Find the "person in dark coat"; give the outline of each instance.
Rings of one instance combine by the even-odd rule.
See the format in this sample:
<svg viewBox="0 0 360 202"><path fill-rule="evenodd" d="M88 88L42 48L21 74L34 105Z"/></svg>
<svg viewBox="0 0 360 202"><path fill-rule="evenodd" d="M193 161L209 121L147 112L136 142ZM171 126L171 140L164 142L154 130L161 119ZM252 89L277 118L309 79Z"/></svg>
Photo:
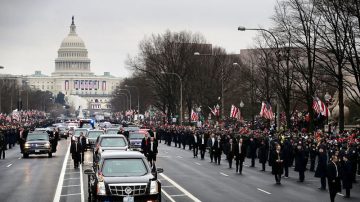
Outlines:
<svg viewBox="0 0 360 202"><path fill-rule="evenodd" d="M284 142L284 145L282 149L283 157L283 162L284 174L285 178L288 178L289 176L289 167L291 167L292 163L293 150L293 146L292 146L290 141L287 138Z"/></svg>
<svg viewBox="0 0 360 202"><path fill-rule="evenodd" d="M306 163L306 155L302 145L300 141L295 150L295 172L296 170L299 174L299 178L298 182L304 182L305 177Z"/></svg>
<svg viewBox="0 0 360 202"><path fill-rule="evenodd" d="M358 153L356 146L354 144L350 144L349 146L348 155L348 160L350 161L352 168L351 172L352 174L352 178L351 178L353 183L357 183L356 178L357 165L358 157L359 156Z"/></svg>
<svg viewBox="0 0 360 202"><path fill-rule="evenodd" d="M281 152L281 146L277 144L276 149L273 153L272 171L272 174L275 176L276 184L281 184L281 176L283 173L283 152Z"/></svg>
<svg viewBox="0 0 360 202"><path fill-rule="evenodd" d="M326 190L326 177L327 159L327 153L323 148L319 148L318 157L318 161L317 166L315 172L315 177L320 178L321 180L321 187L318 189L322 190Z"/></svg>
<svg viewBox="0 0 360 202"><path fill-rule="evenodd" d="M332 155L330 163L327 166L327 175L329 191L331 202L334 202L336 194L339 192L341 192L341 185L339 171L340 167L338 165L338 159L336 155Z"/></svg>
<svg viewBox="0 0 360 202"><path fill-rule="evenodd" d="M84 163L84 154L86 150L86 138L83 133L84 132L80 132L79 141L82 147L81 152L81 163Z"/></svg>
<svg viewBox="0 0 360 202"><path fill-rule="evenodd" d="M249 153L247 155L249 156L247 157L251 159L251 166L249 167L255 167L255 161L256 155L257 145L256 140L252 137L251 137L248 144L248 149Z"/></svg>
<svg viewBox="0 0 360 202"><path fill-rule="evenodd" d="M317 152L316 148L316 144L314 143L312 143L309 149L310 151L309 150L310 160L310 171L315 171L315 163Z"/></svg>
<svg viewBox="0 0 360 202"><path fill-rule="evenodd" d="M204 158L206 150L207 139L205 139L205 135L203 134L201 134L199 138L199 146L201 158L201 160L204 160Z"/></svg>
<svg viewBox="0 0 360 202"><path fill-rule="evenodd" d="M262 165L262 170L260 171L265 171L266 164L268 155L268 147L265 142L265 140L262 140L260 144L260 146L258 150L258 153L259 163L263 164Z"/></svg>
<svg viewBox="0 0 360 202"><path fill-rule="evenodd" d="M233 139L231 138L230 138L228 143L226 144L225 148L227 156L228 164L229 162L229 166L230 170L232 168L232 164L234 156L235 146L237 146L233 143Z"/></svg>
<svg viewBox="0 0 360 202"><path fill-rule="evenodd" d="M211 134L210 138L208 140L207 144L209 148L209 151L211 163L212 163L215 155L215 135L213 134Z"/></svg>
<svg viewBox="0 0 360 202"><path fill-rule="evenodd" d="M154 137L150 137L150 141L147 146L147 158L149 162L151 167L155 166L157 153L158 153L158 144L156 140L155 141Z"/></svg>
<svg viewBox="0 0 360 202"><path fill-rule="evenodd" d="M214 154L215 164L221 165L220 164L222 151L223 149L221 137L219 134L215 140L214 149Z"/></svg>
<svg viewBox="0 0 360 202"><path fill-rule="evenodd" d="M199 144L199 137L197 133L194 133L191 140L192 140L191 143L193 147L192 146L193 152L193 157L196 158L198 154Z"/></svg>
<svg viewBox="0 0 360 202"><path fill-rule="evenodd" d="M246 155L246 145L244 143L242 138L240 138L238 142L236 147L235 148L234 152L236 163L236 173L242 174L243 163L245 159Z"/></svg>
<svg viewBox="0 0 360 202"><path fill-rule="evenodd" d="M0 130L0 159L3 158L1 159L5 159L5 155L6 145L5 137L1 129Z"/></svg>
<svg viewBox="0 0 360 202"><path fill-rule="evenodd" d="M147 133L145 133L145 135L143 139L142 138L141 147L141 151L145 156L146 158L148 154L148 146L150 142L150 138L149 138Z"/></svg>
<svg viewBox="0 0 360 202"><path fill-rule="evenodd" d="M352 181L353 183L352 176L352 165L350 161L348 159L348 155L344 155L346 156L343 156L343 160L341 163L341 177L343 188L344 189L346 190L346 194L345 196L346 198L350 198L350 189L352 189Z"/></svg>
<svg viewBox="0 0 360 202"><path fill-rule="evenodd" d="M74 162L74 168L78 168L79 167L79 163L81 159L81 155L82 147L79 141L78 142L78 138L74 138L76 139L72 142L70 149L70 153L72 154L72 158Z"/></svg>

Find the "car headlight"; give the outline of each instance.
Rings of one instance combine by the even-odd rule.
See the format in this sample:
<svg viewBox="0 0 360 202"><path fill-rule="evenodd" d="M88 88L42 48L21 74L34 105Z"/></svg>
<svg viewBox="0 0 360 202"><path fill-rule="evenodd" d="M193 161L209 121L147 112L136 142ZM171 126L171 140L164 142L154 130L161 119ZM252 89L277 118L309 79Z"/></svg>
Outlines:
<svg viewBox="0 0 360 202"><path fill-rule="evenodd" d="M106 195L105 183L103 181L99 181L97 184L97 195Z"/></svg>
<svg viewBox="0 0 360 202"><path fill-rule="evenodd" d="M44 146L48 148L50 148L50 143L45 143Z"/></svg>
<svg viewBox="0 0 360 202"><path fill-rule="evenodd" d="M87 138L86 140L86 144L89 144L89 140Z"/></svg>
<svg viewBox="0 0 360 202"><path fill-rule="evenodd" d="M158 194L158 185L157 181L151 181L150 184L150 194Z"/></svg>
<svg viewBox="0 0 360 202"><path fill-rule="evenodd" d="M32 146L28 143L25 143L24 146L25 147L29 147Z"/></svg>

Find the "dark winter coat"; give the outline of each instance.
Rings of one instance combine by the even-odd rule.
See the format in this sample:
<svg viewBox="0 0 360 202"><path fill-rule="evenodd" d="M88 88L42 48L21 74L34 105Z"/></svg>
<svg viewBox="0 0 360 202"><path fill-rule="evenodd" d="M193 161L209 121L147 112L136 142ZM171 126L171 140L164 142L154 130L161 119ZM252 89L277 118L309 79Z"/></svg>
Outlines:
<svg viewBox="0 0 360 202"><path fill-rule="evenodd" d="M283 160L283 152L277 153L276 150L275 150L272 155L273 156L272 169L272 174L279 174L279 175L283 174L283 162L280 162L280 160Z"/></svg>
<svg viewBox="0 0 360 202"><path fill-rule="evenodd" d="M266 144L261 144L261 145L258 150L258 153L259 163L266 163L267 161L268 154L268 150Z"/></svg>
<svg viewBox="0 0 360 202"><path fill-rule="evenodd" d="M306 169L306 158L305 151L301 149L300 150L296 149L295 152L295 171L299 172L307 170Z"/></svg>
<svg viewBox="0 0 360 202"><path fill-rule="evenodd" d="M321 178L322 177L326 177L327 160L327 156L326 152L321 152L323 153L319 153L318 158L318 162L315 172L315 177Z"/></svg>
<svg viewBox="0 0 360 202"><path fill-rule="evenodd" d="M347 162L343 161L341 165L341 177L343 188L344 189L352 189L352 166L350 161L348 160Z"/></svg>

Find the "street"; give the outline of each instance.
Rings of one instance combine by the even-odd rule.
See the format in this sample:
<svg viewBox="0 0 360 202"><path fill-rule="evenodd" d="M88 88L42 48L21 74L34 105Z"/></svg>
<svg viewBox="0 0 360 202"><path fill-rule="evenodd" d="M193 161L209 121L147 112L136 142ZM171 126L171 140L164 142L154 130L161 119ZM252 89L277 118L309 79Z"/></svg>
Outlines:
<svg viewBox="0 0 360 202"><path fill-rule="evenodd" d="M234 169L229 169L223 154L220 166L209 162L208 153L204 160L192 157L192 151L167 146L160 142L157 166L164 168L164 173L159 175L162 185L162 201L169 201L254 201L290 201L294 202L307 201L329 201L329 192L318 191L319 179L313 177L314 172L306 172L305 183L297 183L297 173L291 169L289 179L282 179L282 185L276 185L268 166L266 172L260 172L259 167L249 168L249 162L245 161L243 175L236 174ZM92 154L89 149L85 154L85 163L78 169L74 169L71 155L67 155L69 146L69 140L60 140L58 150L52 158L42 155L38 156L34 155L27 159L21 157L18 145L7 151L7 158L0 161L0 177L2 184L0 191L0 201L68 201L87 201L87 176L79 172L91 165ZM359 184L354 184L350 199L343 199L342 194L338 194L336 201L357 201L360 197L360 189Z"/></svg>

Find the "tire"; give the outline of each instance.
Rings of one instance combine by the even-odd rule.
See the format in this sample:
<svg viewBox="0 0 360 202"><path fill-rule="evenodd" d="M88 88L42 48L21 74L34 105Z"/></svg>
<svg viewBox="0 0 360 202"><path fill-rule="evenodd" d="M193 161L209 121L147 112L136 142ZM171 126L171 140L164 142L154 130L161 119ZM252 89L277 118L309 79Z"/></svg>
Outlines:
<svg viewBox="0 0 360 202"><path fill-rule="evenodd" d="M23 158L28 158L29 156L29 154L23 153Z"/></svg>
<svg viewBox="0 0 360 202"><path fill-rule="evenodd" d="M48 158L52 158L52 152L51 152L49 153L48 154Z"/></svg>

